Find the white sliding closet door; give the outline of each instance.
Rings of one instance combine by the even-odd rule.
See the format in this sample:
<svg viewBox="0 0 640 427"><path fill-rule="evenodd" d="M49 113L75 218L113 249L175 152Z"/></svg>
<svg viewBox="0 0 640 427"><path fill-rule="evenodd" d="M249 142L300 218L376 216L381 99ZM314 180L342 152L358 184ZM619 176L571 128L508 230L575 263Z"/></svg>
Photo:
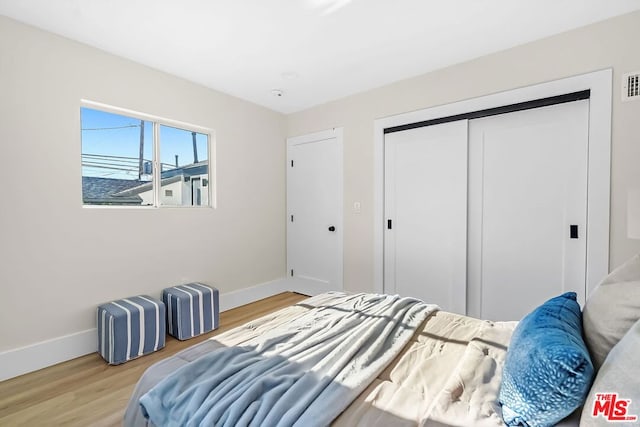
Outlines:
<svg viewBox="0 0 640 427"><path fill-rule="evenodd" d="M464 314L466 299L467 180L467 120L385 134L385 210L386 224L384 252L384 292L417 297L429 303L435 303L446 310Z"/></svg>
<svg viewBox="0 0 640 427"><path fill-rule="evenodd" d="M566 291L577 291L581 305L585 297L585 286L588 138L589 101L584 100L473 120L469 121L469 246L468 287L469 315L495 320L518 320L545 300Z"/></svg>

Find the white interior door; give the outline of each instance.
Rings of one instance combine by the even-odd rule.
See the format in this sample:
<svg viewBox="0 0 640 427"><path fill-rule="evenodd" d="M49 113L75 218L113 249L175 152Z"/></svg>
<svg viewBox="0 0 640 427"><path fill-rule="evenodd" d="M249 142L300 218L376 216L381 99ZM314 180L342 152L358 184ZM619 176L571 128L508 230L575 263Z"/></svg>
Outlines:
<svg viewBox="0 0 640 427"><path fill-rule="evenodd" d="M417 297L449 311L465 313L466 265L466 239L467 227L466 216L467 194L467 120L385 134L385 214L387 222L384 239L384 292Z"/></svg>
<svg viewBox="0 0 640 427"><path fill-rule="evenodd" d="M495 320L518 320L545 300L566 291L576 291L582 304L585 297L585 283L588 139L589 100L584 100L469 121L469 252L468 281L469 315Z"/></svg>
<svg viewBox="0 0 640 427"><path fill-rule="evenodd" d="M341 290L343 286L343 165L342 129L334 130L287 139L288 162L287 169L287 257L288 273L292 279L296 280L296 290L312 295L330 290Z"/></svg>

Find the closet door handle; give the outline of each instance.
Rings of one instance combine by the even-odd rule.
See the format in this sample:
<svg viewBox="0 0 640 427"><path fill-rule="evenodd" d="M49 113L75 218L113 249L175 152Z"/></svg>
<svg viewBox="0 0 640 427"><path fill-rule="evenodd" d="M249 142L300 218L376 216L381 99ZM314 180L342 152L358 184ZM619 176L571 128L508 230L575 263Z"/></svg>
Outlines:
<svg viewBox="0 0 640 427"><path fill-rule="evenodd" d="M336 229L335 226L331 225L333 226L329 226L328 229L328 231L333 232L335 232Z"/></svg>
<svg viewBox="0 0 640 427"><path fill-rule="evenodd" d="M570 225L570 238L573 239L577 239L579 238L578 233L578 225Z"/></svg>

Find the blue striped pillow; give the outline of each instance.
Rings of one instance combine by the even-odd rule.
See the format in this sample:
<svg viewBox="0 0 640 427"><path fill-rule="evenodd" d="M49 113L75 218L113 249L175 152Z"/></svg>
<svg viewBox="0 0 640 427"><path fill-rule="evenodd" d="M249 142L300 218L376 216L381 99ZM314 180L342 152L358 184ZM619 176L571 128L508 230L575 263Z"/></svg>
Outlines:
<svg viewBox="0 0 640 427"><path fill-rule="evenodd" d="M594 374L593 366L582 336L581 312L574 292L569 292L549 300L529 314L520 322L514 331L507 354L499 397L505 423L510 426L552 426L570 414L583 403L589 390Z"/></svg>

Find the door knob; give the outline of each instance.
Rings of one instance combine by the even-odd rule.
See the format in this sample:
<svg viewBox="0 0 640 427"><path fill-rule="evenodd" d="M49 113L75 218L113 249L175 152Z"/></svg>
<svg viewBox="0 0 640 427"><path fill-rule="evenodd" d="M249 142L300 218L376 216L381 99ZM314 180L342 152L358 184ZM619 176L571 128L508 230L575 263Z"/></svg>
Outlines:
<svg viewBox="0 0 640 427"><path fill-rule="evenodd" d="M335 226L329 226L328 229L328 231L333 232L335 232L336 229Z"/></svg>

